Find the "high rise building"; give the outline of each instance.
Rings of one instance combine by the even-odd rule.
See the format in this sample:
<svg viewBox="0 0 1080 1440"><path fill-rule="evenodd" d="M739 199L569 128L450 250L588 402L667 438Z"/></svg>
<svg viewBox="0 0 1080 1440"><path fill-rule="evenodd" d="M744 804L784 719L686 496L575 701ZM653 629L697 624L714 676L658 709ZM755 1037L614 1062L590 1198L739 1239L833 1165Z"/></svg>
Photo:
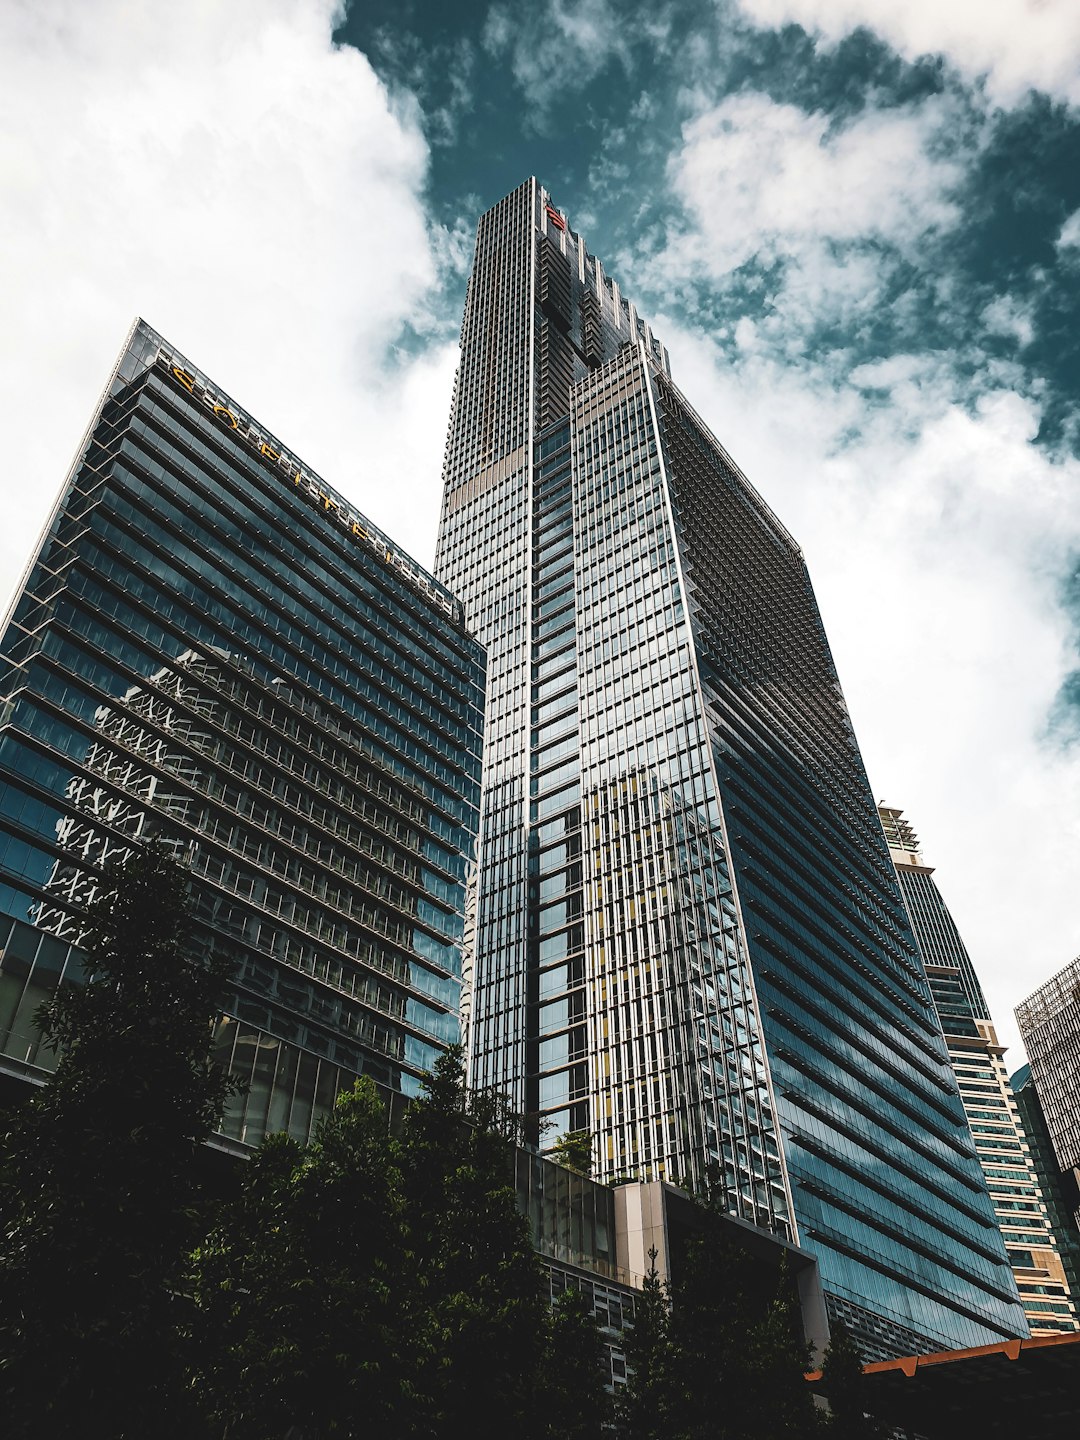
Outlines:
<svg viewBox="0 0 1080 1440"><path fill-rule="evenodd" d="M1030 1064L1025 1064L1009 1078L1030 1147L1032 1158L1057 1240L1073 1302L1080 1304L1080 1180L1075 1171L1062 1172L1059 1168L1042 1109L1031 1075Z"/></svg>
<svg viewBox="0 0 1080 1440"><path fill-rule="evenodd" d="M1041 1167L1043 1187L1057 1221L1063 1257L1075 1299L1080 1305L1080 957L1048 981L1015 1010L1030 1063L1012 1078L1032 1139L1036 1163Z"/></svg>
<svg viewBox="0 0 1080 1440"><path fill-rule="evenodd" d="M598 1177L663 1178L722 1188L730 1213L798 1241L816 1254L832 1315L843 1315L872 1356L983 1343L1027 1330L799 547L673 385L666 351L538 183L531 179L480 219L448 439L436 574L465 601L466 619L488 650L489 682L469 1045L474 1080L499 1087L554 1135L589 1130Z"/></svg>
<svg viewBox="0 0 1080 1440"><path fill-rule="evenodd" d="M217 1056L248 1083L225 1117L224 1134L251 1143L282 1127L302 1139L356 1074L369 1074L392 1095L412 1095L439 1052L457 1039L465 884L477 823L484 674L482 648L465 632L461 604L192 364L140 321L129 337L2 632L0 680L0 1072L33 1080L53 1063L32 1020L37 1004L80 973L85 911L107 857L157 835L189 864L200 941L228 949L236 971L214 1042Z"/></svg>
<svg viewBox="0 0 1080 1440"><path fill-rule="evenodd" d="M1004 1063L1004 1054L968 951L920 849L915 831L899 809L881 806L879 812L942 1027L977 1151L1032 1335L1072 1332L1080 1328L1064 1263L1061 1242L1038 1172L1033 1150Z"/></svg>
<svg viewBox="0 0 1080 1440"><path fill-rule="evenodd" d="M1032 1080L1036 1089L1060 1171L1072 1173L1074 1182L1080 1185L1080 960L1079 956L1026 999L1015 1011L1030 1063Z"/></svg>

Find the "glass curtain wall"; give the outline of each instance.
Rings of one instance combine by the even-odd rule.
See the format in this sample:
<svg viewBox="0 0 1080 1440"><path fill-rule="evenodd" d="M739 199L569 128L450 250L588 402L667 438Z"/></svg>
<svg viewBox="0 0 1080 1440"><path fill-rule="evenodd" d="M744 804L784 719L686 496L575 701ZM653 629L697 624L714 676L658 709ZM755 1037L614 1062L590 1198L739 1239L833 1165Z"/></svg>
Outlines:
<svg viewBox="0 0 1080 1440"><path fill-rule="evenodd" d="M484 674L483 651L465 630L460 603L141 321L126 347L3 632L0 744L0 910L14 923L0 957L0 1047L14 1066L40 1066L43 1060L29 1017L36 999L78 974L86 905L99 888L102 864L150 837L162 837L189 866L200 938L234 957L234 982L214 1044L250 1085L225 1122L229 1135L252 1141L281 1123L303 1137L347 1077L366 1072L394 1091L415 1094L422 1073L458 1034L465 883L477 825Z"/></svg>
<svg viewBox="0 0 1080 1440"><path fill-rule="evenodd" d="M482 804L471 1060L475 1080L503 1087L546 1142L564 1130L589 1130L598 1177L666 1178L718 1193L732 1213L796 1238L817 1252L829 1301L875 1356L981 1343L1024 1331L1024 1322L799 549L672 385L665 349L534 179L480 218L448 444L437 572L458 593L489 655L489 735Z"/></svg>

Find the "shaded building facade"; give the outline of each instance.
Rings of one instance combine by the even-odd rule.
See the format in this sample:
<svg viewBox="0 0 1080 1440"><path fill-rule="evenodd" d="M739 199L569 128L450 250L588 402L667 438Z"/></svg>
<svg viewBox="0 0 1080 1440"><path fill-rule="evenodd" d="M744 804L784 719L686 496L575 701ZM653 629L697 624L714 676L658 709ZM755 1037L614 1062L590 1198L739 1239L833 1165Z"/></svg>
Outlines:
<svg viewBox="0 0 1080 1440"><path fill-rule="evenodd" d="M1007 1070L985 997L963 940L933 878L933 868L925 863L913 828L899 809L881 806L879 810L951 1058L974 1141L1032 1335L1071 1333L1078 1328L1075 1298L1065 1266L1064 1247Z"/></svg>
<svg viewBox="0 0 1080 1440"><path fill-rule="evenodd" d="M752 1262L741 1278L748 1291L739 1298L749 1314L764 1315L781 1287L786 1287L800 1317L803 1340L819 1358L828 1344L828 1321L815 1257L761 1228L709 1210L675 1187L660 1181L628 1182L613 1188L574 1171L528 1148L513 1148L514 1181L519 1206L527 1221L532 1241L546 1273L551 1301L570 1288L580 1294L596 1319L606 1352L610 1390L617 1395L627 1382L626 1330L632 1327L643 1284L652 1270L662 1284L677 1286L691 1273L693 1240L717 1241L733 1252L742 1251Z"/></svg>
<svg viewBox="0 0 1080 1440"><path fill-rule="evenodd" d="M498 1087L553 1136L587 1129L597 1176L723 1185L729 1212L816 1253L831 1314L847 1320L871 1356L988 1342L1026 1327L799 547L674 386L665 349L536 180L529 181L480 219L448 439L436 572L464 601L468 623L488 649L489 673L469 1045L473 1082Z"/></svg>
<svg viewBox="0 0 1080 1440"><path fill-rule="evenodd" d="M1029 1116L1038 1158L1045 1175L1044 1185L1060 1213L1066 1263L1072 1267L1074 1295L1080 1303L1080 957L1038 989L1015 1012L1030 1062L1014 1079L1022 1105Z"/></svg>
<svg viewBox="0 0 1080 1440"><path fill-rule="evenodd" d="M4 627L0 655L0 1069L33 1080L55 1062L41 1046L32 1013L59 985L80 980L85 912L107 860L154 836L171 846L190 870L198 940L228 951L235 971L214 1044L219 1059L247 1083L224 1117L224 1135L251 1145L278 1128L302 1138L357 1074L369 1074L391 1095L414 1095L423 1072L458 1035L465 882L476 829L484 683L483 652L465 629L460 603L141 320L130 335Z"/></svg>
<svg viewBox="0 0 1080 1440"><path fill-rule="evenodd" d="M1025 1064L1010 1077L1010 1085L1014 1094L1031 1150L1032 1159L1058 1244L1071 1293L1075 1302L1080 1302L1080 1185L1075 1171L1062 1172L1059 1168L1029 1065Z"/></svg>
<svg viewBox="0 0 1080 1440"><path fill-rule="evenodd" d="M1074 1180L1080 1184L1080 961L1080 956L1054 976L1017 1007L1015 1012L1030 1064L1031 1074L1060 1171L1073 1173Z"/></svg>

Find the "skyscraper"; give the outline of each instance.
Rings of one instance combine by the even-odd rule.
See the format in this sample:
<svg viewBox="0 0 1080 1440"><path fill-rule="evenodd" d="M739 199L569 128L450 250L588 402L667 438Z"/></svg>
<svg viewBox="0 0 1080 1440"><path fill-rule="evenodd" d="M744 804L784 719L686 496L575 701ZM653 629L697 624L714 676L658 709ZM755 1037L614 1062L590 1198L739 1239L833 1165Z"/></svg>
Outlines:
<svg viewBox="0 0 1080 1440"><path fill-rule="evenodd" d="M34 1079L51 1063L32 1020L36 1006L62 983L80 978L85 909L108 857L156 835L189 864L200 940L228 950L236 970L214 1043L219 1059L248 1083L225 1117L224 1134L251 1144L269 1130L288 1129L300 1139L357 1073L369 1074L392 1095L413 1094L438 1053L457 1038L465 876L476 830L484 675L482 650L465 631L460 603L194 366L140 321L129 337L2 632L0 655L0 1072Z"/></svg>
<svg viewBox="0 0 1080 1440"><path fill-rule="evenodd" d="M1080 1185L1080 960L1079 956L1044 984L1016 1008L1016 1016L1029 1058L1032 1080L1035 1086L1060 1170L1073 1173L1074 1182Z"/></svg>
<svg viewBox="0 0 1080 1440"><path fill-rule="evenodd" d="M1058 1165L1038 1095L1031 1077L1030 1064L1025 1064L1010 1076L1010 1083L1024 1127L1040 1186L1056 1236L1069 1287L1075 1303L1080 1302L1080 1188L1076 1171L1062 1172Z"/></svg>
<svg viewBox="0 0 1080 1440"><path fill-rule="evenodd" d="M1040 1181L1031 1145L1005 1068L1004 1055L981 986L961 936L933 877L933 868L924 862L914 830L899 809L881 806L879 812L958 1082L964 1106L1031 1331L1034 1335L1076 1331L1078 1324L1055 1225Z"/></svg>
<svg viewBox="0 0 1080 1440"><path fill-rule="evenodd" d="M979 1344L1026 1328L799 547L673 385L665 350L536 180L529 180L480 219L447 446L436 573L464 601L467 621L488 649L489 683L469 1050L475 1081L500 1087L549 1131L589 1130L600 1177L658 1177L722 1186L730 1212L798 1240L817 1254L832 1315L843 1315L872 1355Z"/></svg>

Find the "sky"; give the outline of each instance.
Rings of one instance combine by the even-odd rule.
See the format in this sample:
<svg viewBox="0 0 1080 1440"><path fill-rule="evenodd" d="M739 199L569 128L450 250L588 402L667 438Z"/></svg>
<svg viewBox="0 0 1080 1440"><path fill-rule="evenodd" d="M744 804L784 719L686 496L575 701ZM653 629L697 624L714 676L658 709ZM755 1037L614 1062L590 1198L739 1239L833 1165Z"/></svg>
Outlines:
<svg viewBox="0 0 1080 1440"><path fill-rule="evenodd" d="M0 379L5 416L0 591L15 587L135 315L147 321L424 564L432 564L444 440L476 217L534 173L670 349L674 379L803 547L875 796L907 811L984 984L1012 1068L1023 1062L1011 1008L1080 952L1080 7L1072 0L541 0L495 0L195 0L174 7L138 0L2 0L0 14Z"/></svg>

